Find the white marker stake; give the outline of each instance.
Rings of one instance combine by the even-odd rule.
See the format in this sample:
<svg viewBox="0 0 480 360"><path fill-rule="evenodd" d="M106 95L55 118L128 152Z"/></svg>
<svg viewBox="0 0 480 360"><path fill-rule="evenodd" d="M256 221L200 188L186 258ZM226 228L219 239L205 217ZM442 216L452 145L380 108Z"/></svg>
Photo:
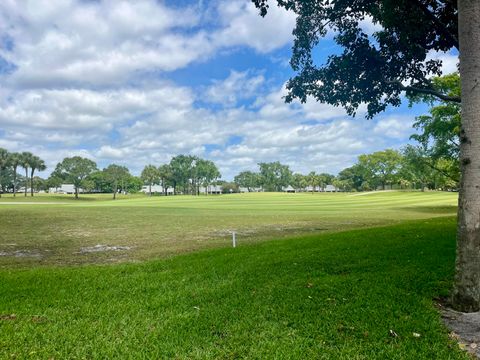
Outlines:
<svg viewBox="0 0 480 360"><path fill-rule="evenodd" d="M236 233L234 232L232 232L232 236L233 248L237 247L236 246Z"/></svg>

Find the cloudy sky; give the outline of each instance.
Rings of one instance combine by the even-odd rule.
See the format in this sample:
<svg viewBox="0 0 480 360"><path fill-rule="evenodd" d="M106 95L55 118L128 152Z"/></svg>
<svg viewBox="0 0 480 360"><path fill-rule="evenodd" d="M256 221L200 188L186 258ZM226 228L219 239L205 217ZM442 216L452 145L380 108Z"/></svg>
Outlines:
<svg viewBox="0 0 480 360"><path fill-rule="evenodd" d="M255 170L258 162L279 160L299 172L315 171L335 173L353 163L358 155L390 147L397 148L408 142L414 117L427 111L423 105L390 109L373 120L367 120L360 114L355 118L348 117L342 109L314 102L287 104L283 103L284 85L292 73L288 63L292 41L291 34L295 20L293 14L273 7L266 19L261 18L248 0L176 1L137 0L133 1L107 0L34 0L28 1L2 0L0 6L0 146L12 151L31 151L45 159L50 170L65 156L81 155L95 160L101 168L110 163L127 165L135 175L148 163L159 165L167 162L176 154L194 154L215 161L227 180L242 170ZM445 73L455 70L456 57L448 54L430 54L444 59ZM321 42L319 51L326 57L335 47L330 38Z"/></svg>

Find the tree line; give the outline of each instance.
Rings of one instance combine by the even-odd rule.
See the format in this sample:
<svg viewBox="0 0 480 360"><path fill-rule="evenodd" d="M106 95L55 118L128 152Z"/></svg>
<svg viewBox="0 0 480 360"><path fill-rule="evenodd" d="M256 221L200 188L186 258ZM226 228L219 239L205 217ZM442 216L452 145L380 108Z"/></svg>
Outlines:
<svg viewBox="0 0 480 360"><path fill-rule="evenodd" d="M184 194L200 195L200 187L204 187L207 194L208 192L208 187L216 184L221 175L219 170L213 161L203 159L197 156L189 155L179 155L172 158L169 163L158 166L149 164L144 167L140 176L143 181L149 186L149 194L152 194L152 186L156 184L161 185L164 193L166 196L168 188L172 188L174 195L180 192Z"/></svg>
<svg viewBox="0 0 480 360"><path fill-rule="evenodd" d="M0 148L0 196L9 189L12 189L14 196L16 196L18 185L23 183L24 187L24 196L27 197L27 189L30 185L31 195L33 197L34 189L35 171L42 171L46 169L45 161L30 152L23 152L19 153L15 152L10 152L4 148ZM25 173L24 177L18 174L17 170L22 167Z"/></svg>

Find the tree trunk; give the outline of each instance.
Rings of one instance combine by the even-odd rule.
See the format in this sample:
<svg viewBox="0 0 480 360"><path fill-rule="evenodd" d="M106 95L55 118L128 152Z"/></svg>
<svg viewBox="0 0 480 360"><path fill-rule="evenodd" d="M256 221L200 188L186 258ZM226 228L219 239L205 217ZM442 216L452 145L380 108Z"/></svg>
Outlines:
<svg viewBox="0 0 480 360"><path fill-rule="evenodd" d="M151 187L152 189L152 183L149 183L149 196L152 196L152 192Z"/></svg>
<svg viewBox="0 0 480 360"><path fill-rule="evenodd" d="M79 190L77 186L75 186L75 187L75 199L78 199L79 195L78 196Z"/></svg>
<svg viewBox="0 0 480 360"><path fill-rule="evenodd" d="M31 197L35 196L34 195L33 186L33 177L35 169L33 167L31 170L30 184L31 188L30 191L31 189Z"/></svg>
<svg viewBox="0 0 480 360"><path fill-rule="evenodd" d="M14 166L13 169L13 197L16 197L16 176L17 166Z"/></svg>
<svg viewBox="0 0 480 360"><path fill-rule="evenodd" d="M25 168L25 184L24 197L27 197L27 193L28 181L28 168L29 167Z"/></svg>
<svg viewBox="0 0 480 360"><path fill-rule="evenodd" d="M458 310L466 312L474 312L480 310L480 83L480 21L480 0L458 0L459 21L460 65L462 109L462 123L460 135L460 157L461 174L458 214L456 271L455 282L452 298L452 304Z"/></svg>
<svg viewBox="0 0 480 360"><path fill-rule="evenodd" d="M114 187L113 196L113 200L116 200L116 194L118 189L116 184Z"/></svg>

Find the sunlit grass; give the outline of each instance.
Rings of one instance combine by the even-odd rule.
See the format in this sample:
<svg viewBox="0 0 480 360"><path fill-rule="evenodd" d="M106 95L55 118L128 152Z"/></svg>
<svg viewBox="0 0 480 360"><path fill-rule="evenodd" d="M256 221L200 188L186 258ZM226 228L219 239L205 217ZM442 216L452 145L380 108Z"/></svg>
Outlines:
<svg viewBox="0 0 480 360"><path fill-rule="evenodd" d="M354 194L285 194L267 193L206 196L149 197L144 195L128 195L112 202L110 194L94 195L81 195L80 200L74 200L72 195L38 195L32 198L4 196L0 201L0 255L0 266L28 266L37 265L135 261L167 256L200 249L230 246L230 231L236 231L239 244L250 243L262 240L338 231L396 223L400 221L449 215L454 215L456 210L457 194L440 192L381 192L366 195ZM131 250L81 253L82 248L98 245L127 246ZM10 204L15 201L23 204Z"/></svg>
<svg viewBox="0 0 480 360"><path fill-rule="evenodd" d="M106 358L157 359L467 359L449 338L434 307L434 298L446 295L451 286L455 243L455 220L451 216L377 228L291 238L229 248L209 250L162 260L110 266L56 267L35 267L29 270L0 269L0 359L102 359Z"/></svg>

